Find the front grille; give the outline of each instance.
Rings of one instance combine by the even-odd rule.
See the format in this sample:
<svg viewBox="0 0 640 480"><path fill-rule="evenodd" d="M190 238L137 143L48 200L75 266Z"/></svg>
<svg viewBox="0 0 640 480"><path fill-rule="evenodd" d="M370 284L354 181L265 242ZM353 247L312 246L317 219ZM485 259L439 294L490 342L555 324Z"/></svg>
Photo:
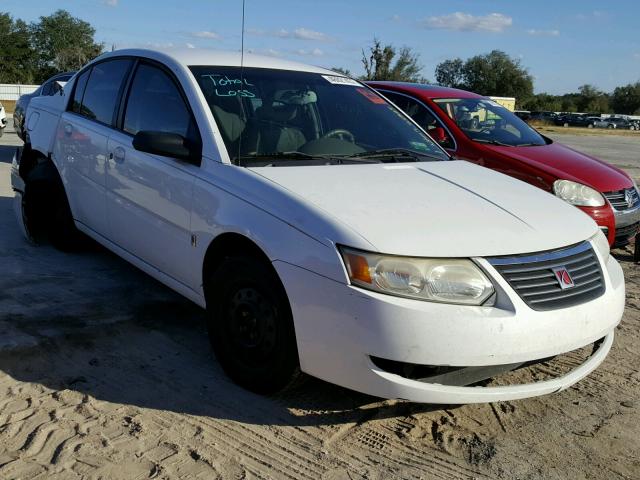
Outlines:
<svg viewBox="0 0 640 480"><path fill-rule="evenodd" d="M633 187L627 189L609 192L605 192L604 195L611 204L614 209L618 211L626 210L634 207L640 203L640 197L637 190Z"/></svg>
<svg viewBox="0 0 640 480"><path fill-rule="evenodd" d="M615 231L615 236L614 247L621 247L627 245L632 237L636 235L640 229L640 222L638 222L633 224L622 227L617 227Z"/></svg>
<svg viewBox="0 0 640 480"><path fill-rule="evenodd" d="M497 257L486 259L503 277L528 306L535 310L543 311L569 307L587 302L600 296L605 292L605 286L602 270L596 255L588 241L574 246L557 250L523 255L504 257ZM552 269L559 267L565 267L574 283L573 287L562 289Z"/></svg>

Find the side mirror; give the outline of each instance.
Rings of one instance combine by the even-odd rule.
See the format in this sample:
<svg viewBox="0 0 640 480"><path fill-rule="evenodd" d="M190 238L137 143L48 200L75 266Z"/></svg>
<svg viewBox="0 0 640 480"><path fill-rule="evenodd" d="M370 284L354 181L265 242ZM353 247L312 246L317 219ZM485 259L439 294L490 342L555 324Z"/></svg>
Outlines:
<svg viewBox="0 0 640 480"><path fill-rule="evenodd" d="M429 130L428 132L434 140L440 144L448 143L449 139L449 138L446 133L445 129L442 127L436 127L434 128Z"/></svg>
<svg viewBox="0 0 640 480"><path fill-rule="evenodd" d="M144 152L173 158L185 161L199 165L201 160L201 149L188 144L191 143L181 135L172 133L153 131L140 131L134 136L132 144L136 150Z"/></svg>

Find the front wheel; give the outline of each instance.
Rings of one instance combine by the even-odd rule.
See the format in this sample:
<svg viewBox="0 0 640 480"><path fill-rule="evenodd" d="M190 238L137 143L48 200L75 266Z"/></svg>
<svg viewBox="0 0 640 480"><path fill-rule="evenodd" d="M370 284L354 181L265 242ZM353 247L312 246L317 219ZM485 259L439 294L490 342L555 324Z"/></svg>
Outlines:
<svg viewBox="0 0 640 480"><path fill-rule="evenodd" d="M250 257L226 257L206 284L208 332L211 344L218 360L224 371L233 381L247 389L262 394L271 394L283 389L292 383L299 373L299 364L291 309L283 286L273 269L261 259Z"/></svg>

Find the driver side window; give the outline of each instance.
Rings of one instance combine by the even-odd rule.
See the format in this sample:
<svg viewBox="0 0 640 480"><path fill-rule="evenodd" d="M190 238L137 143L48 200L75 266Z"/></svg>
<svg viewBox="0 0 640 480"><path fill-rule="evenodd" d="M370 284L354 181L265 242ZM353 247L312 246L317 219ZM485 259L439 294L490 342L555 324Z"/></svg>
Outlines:
<svg viewBox="0 0 640 480"><path fill-rule="evenodd" d="M407 96L391 92L386 91L382 93L408 115L429 134L433 137L435 128L443 129L446 133L446 130L440 120L435 116L421 103L414 99ZM441 146L448 149L455 149L455 145L452 139L447 133L444 139L436 139Z"/></svg>

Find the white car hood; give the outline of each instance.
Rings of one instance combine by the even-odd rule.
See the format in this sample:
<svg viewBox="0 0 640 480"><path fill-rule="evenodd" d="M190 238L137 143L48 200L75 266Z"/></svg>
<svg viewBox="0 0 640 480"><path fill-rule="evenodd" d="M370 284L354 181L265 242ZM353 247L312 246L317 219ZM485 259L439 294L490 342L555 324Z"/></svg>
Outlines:
<svg viewBox="0 0 640 480"><path fill-rule="evenodd" d="M368 241L379 252L401 255L447 257L491 256L543 251L575 244L597 233L597 225L585 213L550 194L525 183L465 161L438 161L406 164L371 164L291 167L267 167L251 169L256 173L280 186L314 207ZM309 230L310 218L299 225L304 230ZM333 237L332 241L339 243L341 239Z"/></svg>

